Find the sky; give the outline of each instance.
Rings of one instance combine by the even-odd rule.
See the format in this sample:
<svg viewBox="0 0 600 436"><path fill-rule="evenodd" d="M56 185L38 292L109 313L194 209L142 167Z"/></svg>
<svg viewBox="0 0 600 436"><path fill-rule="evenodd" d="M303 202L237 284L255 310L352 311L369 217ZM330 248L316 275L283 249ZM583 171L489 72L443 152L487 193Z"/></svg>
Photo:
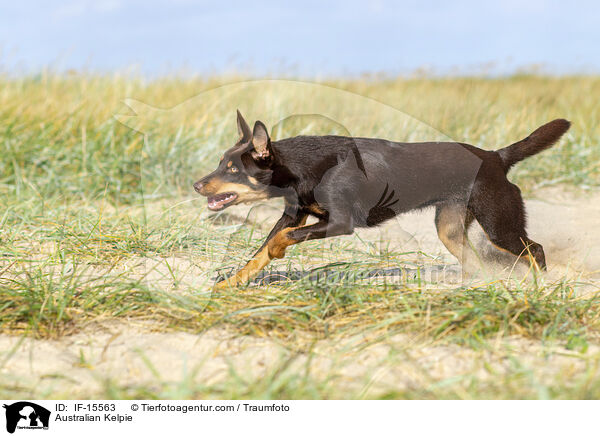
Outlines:
<svg viewBox="0 0 600 436"><path fill-rule="evenodd" d="M507 74L536 67L553 74L600 72L600 2L587 1L571 2L544 0L507 0L496 2L462 0L450 1L298 1L288 4L282 0L270 2L211 2L184 0L123 0L7 1L0 2L0 72L12 74L34 73L48 67L58 71L77 70L100 72L136 72L153 77L175 73L198 75L229 73L244 73L249 75L350 76L368 73L409 74L421 69L433 74Z"/></svg>

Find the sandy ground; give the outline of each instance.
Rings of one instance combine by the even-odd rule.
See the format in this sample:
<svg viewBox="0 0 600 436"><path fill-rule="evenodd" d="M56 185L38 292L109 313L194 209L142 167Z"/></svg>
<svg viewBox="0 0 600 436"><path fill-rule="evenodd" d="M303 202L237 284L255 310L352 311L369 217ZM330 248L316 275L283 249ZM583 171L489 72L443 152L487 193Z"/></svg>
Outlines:
<svg viewBox="0 0 600 436"><path fill-rule="evenodd" d="M144 323L98 323L74 335L51 341L0 335L0 377L3 383L13 386L35 387L37 392L50 392L54 395L88 397L100 392L108 379L125 386L168 383L185 384L191 379L206 385L226 381L232 368L246 381L258 380L293 353L270 339L253 337L236 337L222 328L214 328L198 335L177 332L157 333L154 326ZM516 354L524 368L537 368L536 377L568 376L583 371L589 358L598 360L599 350L591 345L584 359L566 350L555 348L550 350L539 343L520 339L504 339L498 342L493 350L480 351L454 346L429 344L404 335L395 335L361 348L368 338L348 337L317 341L313 349L317 357L309 360L304 352L299 352L293 364L299 371L308 365L313 375L326 379L334 376L333 386L362 388L362 395L374 395L387 390L423 387L452 377L475 376L484 379L492 372L508 371L515 361L507 356ZM589 295L600 288L600 195L574 194L548 188L527 202L530 236L544 246L549 266L546 280L558 280L565 276L583 283L578 292ZM388 237L405 249L419 249L428 253L446 256L449 263L456 263L436 237L432 210L409 214L379 229L361 231L359 237L379 241ZM472 240L478 240L478 229L473 229ZM270 222L275 219L264 215L265 221ZM187 274L197 274L192 267Z"/></svg>
<svg viewBox="0 0 600 436"><path fill-rule="evenodd" d="M225 382L233 371L250 386L281 366L292 354L296 356L288 370L300 374L308 369L315 381L329 383L333 391L349 391L371 396L394 390L425 388L449 378L472 377L482 382L488 378L514 372L517 365L521 371L536 368L535 375L541 382L550 377L567 377L584 372L592 360L597 364L600 359L600 348L592 346L584 356L558 347L543 346L536 342L517 338L499 341L493 349L480 351L453 345L432 345L421 343L406 335L398 334L374 343L362 336L323 340L313 345L311 358L304 352L297 353L281 346L271 339L251 337L235 337L224 329L216 328L199 335L184 333L148 333L149 326L111 323L56 341L26 340L20 343L17 337L0 336L0 348L14 352L2 370L2 377L24 388L35 387L36 392L52 392L56 395L70 397L87 397L101 394L107 382L112 382L123 387L141 386L159 389L167 385L174 391L185 391L191 379L198 385L212 385Z"/></svg>

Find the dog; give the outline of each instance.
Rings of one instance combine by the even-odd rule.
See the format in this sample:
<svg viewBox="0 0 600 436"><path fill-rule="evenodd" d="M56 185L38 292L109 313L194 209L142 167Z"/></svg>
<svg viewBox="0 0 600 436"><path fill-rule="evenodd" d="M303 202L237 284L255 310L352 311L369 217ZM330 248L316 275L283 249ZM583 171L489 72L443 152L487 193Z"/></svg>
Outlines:
<svg viewBox="0 0 600 436"><path fill-rule="evenodd" d="M449 142L400 143L381 139L338 136L298 136L271 142L265 123L257 121L251 130L238 109L237 120L239 139L235 145L224 153L218 166L213 172L193 184L195 191L208 198L208 208L213 211L221 211L234 205L283 196L285 204L283 213L260 248L245 266L234 275L216 284L216 288L241 285L251 280L272 260L284 257L287 247L308 240L352 234L355 228L375 226L402 213L431 206L435 207L435 224L439 238L451 254L463 263L463 256L468 249L467 232L471 223L476 219L494 246L539 269L546 270L546 262L543 246L527 237L525 211L520 189L507 179L507 174L514 164L553 146L570 127L570 121L558 118L540 127L524 139L495 151L484 150L465 143ZM308 216L316 217L317 223L306 225Z"/></svg>

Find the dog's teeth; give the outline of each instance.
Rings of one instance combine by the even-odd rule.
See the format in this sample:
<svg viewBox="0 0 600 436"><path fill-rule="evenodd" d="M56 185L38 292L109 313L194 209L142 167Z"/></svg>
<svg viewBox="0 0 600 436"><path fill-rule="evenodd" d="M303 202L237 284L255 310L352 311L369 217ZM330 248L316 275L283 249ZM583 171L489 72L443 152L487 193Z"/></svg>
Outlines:
<svg viewBox="0 0 600 436"><path fill-rule="evenodd" d="M208 199L208 207L213 210L219 210L223 208L227 204L231 202L236 198L237 194L233 193L222 193L224 194L219 194Z"/></svg>

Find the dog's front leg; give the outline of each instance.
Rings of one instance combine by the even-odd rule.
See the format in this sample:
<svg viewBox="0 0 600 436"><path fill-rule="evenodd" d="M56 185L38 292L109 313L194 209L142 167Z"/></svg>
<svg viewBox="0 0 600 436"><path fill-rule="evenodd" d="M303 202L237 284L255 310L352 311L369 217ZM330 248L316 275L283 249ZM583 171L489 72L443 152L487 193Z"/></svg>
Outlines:
<svg viewBox="0 0 600 436"><path fill-rule="evenodd" d="M260 248L245 266L233 276L225 279L215 285L215 288L220 289L230 287L234 287L247 282L256 276L263 269L269 264L273 257L269 256L268 244L273 238L283 230L289 228L293 228L304 225L308 215L306 214L286 209L281 217L275 225Z"/></svg>
<svg viewBox="0 0 600 436"><path fill-rule="evenodd" d="M288 228L293 227L303 226L308 218L308 214L291 210L286 209L283 214L269 233L267 237L261 246L254 255L255 258L267 245L270 240L277 234L284 229Z"/></svg>
<svg viewBox="0 0 600 436"><path fill-rule="evenodd" d="M284 258L287 247L304 241L351 234L353 233L354 229L351 221L343 219L334 221L322 220L314 224L308 226L292 227L284 229L277 233L267 244L267 250L270 258Z"/></svg>

